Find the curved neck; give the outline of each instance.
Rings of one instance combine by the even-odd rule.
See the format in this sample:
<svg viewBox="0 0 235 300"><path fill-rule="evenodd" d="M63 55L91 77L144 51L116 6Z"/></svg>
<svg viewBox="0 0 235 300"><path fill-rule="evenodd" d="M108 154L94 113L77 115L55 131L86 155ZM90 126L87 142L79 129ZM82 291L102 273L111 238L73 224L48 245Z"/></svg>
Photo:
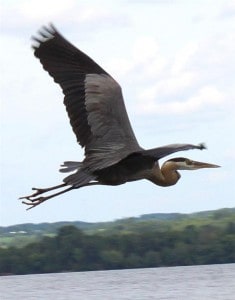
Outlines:
<svg viewBox="0 0 235 300"><path fill-rule="evenodd" d="M180 179L180 175L177 171L174 164L170 162L167 161L162 165L161 170L157 165L153 170L153 172L151 177L150 180L154 183L161 186L170 186L176 184L179 179Z"/></svg>

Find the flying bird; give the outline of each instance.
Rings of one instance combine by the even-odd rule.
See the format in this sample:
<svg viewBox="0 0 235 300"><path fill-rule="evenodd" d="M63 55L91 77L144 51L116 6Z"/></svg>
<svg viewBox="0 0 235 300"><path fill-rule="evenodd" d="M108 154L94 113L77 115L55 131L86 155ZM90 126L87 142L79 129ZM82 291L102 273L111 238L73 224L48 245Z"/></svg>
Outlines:
<svg viewBox="0 0 235 300"><path fill-rule="evenodd" d="M120 85L103 69L93 60L66 40L52 24L40 30L37 37L33 37L34 42L33 46L34 54L40 61L43 67L62 88L64 95L64 102L73 131L80 146L84 148L84 158L83 162L65 161L62 165L60 171L64 173L69 172L74 172L63 179L63 183L49 188L33 188L33 194L19 198L26 199L22 203L29 205L28 209L32 208L51 198L81 187L96 185L118 185L137 180L146 179L159 186L170 186L176 184L180 178L179 170L195 170L203 168L216 168L218 165L194 161L190 159L180 157L167 160L160 168L158 160L175 152L193 149L206 149L203 143L197 145L189 144L173 144L146 150L139 145L131 126L126 110ZM56 191L48 196L43 194L54 190Z"/></svg>

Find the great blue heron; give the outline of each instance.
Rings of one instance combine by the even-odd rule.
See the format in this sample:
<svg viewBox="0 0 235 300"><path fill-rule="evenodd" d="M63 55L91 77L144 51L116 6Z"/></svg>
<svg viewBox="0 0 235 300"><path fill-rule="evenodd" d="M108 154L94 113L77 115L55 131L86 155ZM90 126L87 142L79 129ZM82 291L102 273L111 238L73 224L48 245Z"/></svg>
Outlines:
<svg viewBox="0 0 235 300"><path fill-rule="evenodd" d="M147 150L139 146L131 126L126 110L120 86L111 76L89 57L71 44L58 32L54 26L50 25L41 30L38 37L33 37L35 43L33 47L35 56L40 59L44 69L48 72L61 87L65 96L64 101L71 125L79 144L85 148L85 158L82 162L66 161L62 166L61 172L76 172L63 179L63 183L49 188L32 188L35 192L31 195L19 198L25 199L24 204L31 205L28 209L32 208L49 199L71 190L86 186L97 185L118 185L142 179L146 179L160 186L168 186L176 184L180 177L178 170L194 170L202 168L215 168L220 166L196 161L185 158L174 158L166 161L160 169L158 160L175 152L192 149L205 149L204 144L195 145L189 144L173 144ZM48 196L38 196L47 192L62 188L66 188Z"/></svg>

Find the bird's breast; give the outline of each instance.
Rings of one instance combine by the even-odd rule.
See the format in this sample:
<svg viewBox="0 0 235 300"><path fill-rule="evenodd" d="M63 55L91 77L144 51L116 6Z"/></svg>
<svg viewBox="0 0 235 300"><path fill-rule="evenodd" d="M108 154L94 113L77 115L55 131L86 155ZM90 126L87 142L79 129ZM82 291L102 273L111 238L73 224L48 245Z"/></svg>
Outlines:
<svg viewBox="0 0 235 300"><path fill-rule="evenodd" d="M138 155L131 155L117 163L113 165L103 169L96 171L95 174L97 176L97 180L103 184L110 185L119 185L127 182L139 180L144 179L148 179L152 173L152 169L154 165L154 160Z"/></svg>

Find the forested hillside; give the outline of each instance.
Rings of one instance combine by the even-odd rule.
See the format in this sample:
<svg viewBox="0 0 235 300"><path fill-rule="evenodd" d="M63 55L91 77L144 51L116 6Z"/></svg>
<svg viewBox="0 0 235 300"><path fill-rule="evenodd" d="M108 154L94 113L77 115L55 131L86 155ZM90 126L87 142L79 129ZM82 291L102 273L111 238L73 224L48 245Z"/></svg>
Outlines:
<svg viewBox="0 0 235 300"><path fill-rule="evenodd" d="M29 224L19 225L15 227L1 228L2 247L0 249L0 274L25 274L70 271L101 270L128 268L135 268L202 264L235 263L235 209L223 209L215 211L192 214L188 215L174 214L165 215L161 214L144 215L139 218L130 218L107 223L97 223L93 224L80 222L70 223L59 223L63 226L59 228L54 224L41 224L37 225ZM15 242L15 246L7 246L3 239L12 238L11 244L20 237L29 239L20 245ZM13 229L19 231L8 231ZM83 227L82 231L79 226Z"/></svg>

